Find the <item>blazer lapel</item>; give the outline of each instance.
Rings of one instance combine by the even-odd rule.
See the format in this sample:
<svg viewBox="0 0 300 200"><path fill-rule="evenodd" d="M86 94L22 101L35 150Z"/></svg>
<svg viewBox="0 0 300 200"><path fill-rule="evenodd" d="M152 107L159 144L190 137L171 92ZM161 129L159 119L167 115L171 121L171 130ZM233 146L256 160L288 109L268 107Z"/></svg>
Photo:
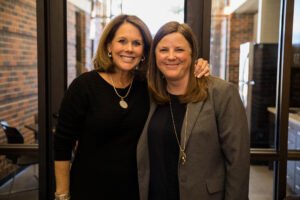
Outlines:
<svg viewBox="0 0 300 200"><path fill-rule="evenodd" d="M157 106L153 101L151 101L150 106L149 115L150 117L148 118L152 117L153 114Z"/></svg>
<svg viewBox="0 0 300 200"><path fill-rule="evenodd" d="M137 161L141 167L149 168L149 159L148 154L149 156L148 147L148 134L147 132L149 123L152 116L157 106L156 105L153 101L150 101L150 108L147 120L146 121L145 125L139 140L137 148Z"/></svg>
<svg viewBox="0 0 300 200"><path fill-rule="evenodd" d="M202 107L204 103L203 101L199 101L201 102L193 103L188 103L187 105L188 111L187 115L184 119L184 120L181 131L181 145L183 146L184 141L185 129L186 120L188 120L187 123L186 138L186 142L185 140L186 144L192 132L194 126L199 114L200 114Z"/></svg>

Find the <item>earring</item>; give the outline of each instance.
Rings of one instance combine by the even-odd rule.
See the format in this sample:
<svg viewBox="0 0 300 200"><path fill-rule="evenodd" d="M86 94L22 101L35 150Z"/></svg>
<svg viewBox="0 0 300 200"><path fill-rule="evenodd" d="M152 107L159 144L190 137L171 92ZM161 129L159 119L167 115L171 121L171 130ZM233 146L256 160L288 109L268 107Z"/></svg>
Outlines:
<svg viewBox="0 0 300 200"><path fill-rule="evenodd" d="M145 56L143 55L141 58L141 62L143 62L145 60Z"/></svg>
<svg viewBox="0 0 300 200"><path fill-rule="evenodd" d="M110 52L108 52L108 57L111 58L112 57L112 53Z"/></svg>
<svg viewBox="0 0 300 200"><path fill-rule="evenodd" d="M135 70L138 70L139 69L139 65L138 64L135 68Z"/></svg>

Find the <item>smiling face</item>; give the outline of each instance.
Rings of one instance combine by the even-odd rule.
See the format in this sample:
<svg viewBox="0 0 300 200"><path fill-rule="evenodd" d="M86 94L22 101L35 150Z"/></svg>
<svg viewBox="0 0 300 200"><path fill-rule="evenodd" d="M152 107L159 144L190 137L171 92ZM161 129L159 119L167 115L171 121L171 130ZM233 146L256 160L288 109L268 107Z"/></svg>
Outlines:
<svg viewBox="0 0 300 200"><path fill-rule="evenodd" d="M191 53L191 48L188 42L181 33L176 32L167 35L162 38L158 43L155 49L156 60L156 64L158 68L165 77L167 81L174 81L182 83L186 85L188 81L189 77L191 64L192 60Z"/></svg>
<svg viewBox="0 0 300 200"><path fill-rule="evenodd" d="M143 39L139 29L130 23L129 23L124 22L119 28L116 32L114 37L112 41L108 44L108 52L111 52L113 61L116 71L123 71L127 72L133 70L135 66L137 66L139 63L143 54Z"/></svg>

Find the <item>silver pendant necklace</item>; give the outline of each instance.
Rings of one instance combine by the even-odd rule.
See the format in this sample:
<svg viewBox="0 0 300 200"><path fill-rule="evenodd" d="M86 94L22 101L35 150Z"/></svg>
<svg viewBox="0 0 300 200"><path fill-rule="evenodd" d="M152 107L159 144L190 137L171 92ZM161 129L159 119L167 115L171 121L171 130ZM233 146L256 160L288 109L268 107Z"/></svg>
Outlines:
<svg viewBox="0 0 300 200"><path fill-rule="evenodd" d="M186 142L187 128L187 124L188 118L187 120L188 114L188 106L186 106L185 119L184 137L183 146L181 146L180 142L178 137L176 128L175 123L172 107L170 95L169 97L170 101L169 103L171 116L174 130L175 138L176 136L177 143L180 151L179 154L180 163L183 165L186 163L187 159L186 152L185 154Z"/></svg>
<svg viewBox="0 0 300 200"><path fill-rule="evenodd" d="M133 78L132 80L130 84L130 85L129 89L128 89L126 94L123 96L120 95L115 87L115 85L111 75L109 74L108 74L111 80L113 88L116 94L120 99L119 104L121 108L126 109L128 108L128 104L125 100L125 98L129 95L133 82Z"/></svg>

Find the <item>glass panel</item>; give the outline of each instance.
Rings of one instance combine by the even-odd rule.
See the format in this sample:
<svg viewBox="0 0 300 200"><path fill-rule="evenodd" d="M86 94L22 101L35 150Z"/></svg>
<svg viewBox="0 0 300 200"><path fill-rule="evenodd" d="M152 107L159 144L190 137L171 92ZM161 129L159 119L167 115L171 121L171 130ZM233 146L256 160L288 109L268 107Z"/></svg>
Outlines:
<svg viewBox="0 0 300 200"><path fill-rule="evenodd" d="M300 29L297 23L298 20L300 20L300 1L296 0L295 2L294 9L294 22L293 26L292 49L292 54L293 56L291 70L291 85L290 98L289 121L288 147L290 149L295 149L300 150Z"/></svg>
<svg viewBox="0 0 300 200"><path fill-rule="evenodd" d="M210 61L213 75L218 76L229 81L237 86L242 100L245 107L248 121L251 143L251 148L275 148L275 127L276 99L278 42L279 38L280 0L241 0L243 1L212 0L211 43ZM274 188L273 184L274 180L273 166L273 162L260 160L251 160L250 194L250 199L261 200L273 199Z"/></svg>
<svg viewBox="0 0 300 200"><path fill-rule="evenodd" d="M123 1L123 13L126 13L136 15L139 17L148 25L151 32L154 35L161 26L167 22L172 21L178 21L183 23L184 19L184 0L163 0L165 1L157 0L150 0L152 1L144 0L133 0L129 1ZM155 14L153 14L154 9L155 10ZM158 6L153 6L155 5L160 5Z"/></svg>
<svg viewBox="0 0 300 200"><path fill-rule="evenodd" d="M273 184L274 180L273 175L272 162L270 161L254 161L257 163L271 163L266 165L262 164L252 164L250 167L250 175L249 194L249 199L252 200L273 200Z"/></svg>
<svg viewBox="0 0 300 200"><path fill-rule="evenodd" d="M226 79L226 75L227 65L226 60L227 62L226 54L227 52L226 47L228 38L227 37L229 33L228 28L228 24L229 20L227 15L224 15L222 9L225 8L225 1L221 1L213 0L212 3L211 26L211 30L210 57L210 63L212 67L211 72L214 75L219 77L223 79Z"/></svg>
<svg viewBox="0 0 300 200"><path fill-rule="evenodd" d="M300 0L294 0L294 14L292 44L292 54L293 56L291 70L291 79L290 102L289 115L288 138L288 150L300 150L300 28L297 23L300 19ZM291 196L300 199L300 156L299 159L287 162L287 196Z"/></svg>
<svg viewBox="0 0 300 200"><path fill-rule="evenodd" d="M36 16L36 0L25 0L23 1L0 1L0 119L1 123L0 128L0 147L3 153L0 157L0 199L7 197L13 197L25 199L38 199L38 188L39 182L38 175L37 152L38 132L37 128L38 118L37 62L37 39ZM21 150L20 154L8 154L4 147L11 146L16 144L20 147L29 146L37 153L34 155L25 155Z"/></svg>
<svg viewBox="0 0 300 200"><path fill-rule="evenodd" d="M212 0L212 25L210 62L212 66L212 73L237 85L239 88L240 95L246 109L251 138L251 148L270 148L274 147L274 120L276 91L277 64L278 46L278 38L280 7L280 0L268 0L260 1L256 0L250 1L239 1L239 3L234 3L226 1Z"/></svg>
<svg viewBox="0 0 300 200"><path fill-rule="evenodd" d="M92 60L95 53L104 27L109 21L113 17L122 13L137 15L139 17L148 25L151 32L154 35L159 27L165 23L172 20L183 22L184 20L184 0L172 0L164 1L156 0L152 1L144 0L145 1L137 0L128 1L116 0L95 0L91 1L87 0L67 0L67 39L68 49L67 53L68 59L68 86L72 81L73 79L82 73L93 69ZM153 9L153 5L161 5L155 8L155 15L153 15Z"/></svg>
<svg viewBox="0 0 300 200"><path fill-rule="evenodd" d="M287 196L296 197L300 198L300 161L288 161L287 164Z"/></svg>
<svg viewBox="0 0 300 200"><path fill-rule="evenodd" d="M103 8L103 4L99 3L93 5L94 1L87 1L68 0L67 3L67 67L67 74L68 86L74 78L87 71L91 70L91 65L94 48L94 35L98 34L98 31L101 32L102 28L101 24L99 22L100 20L94 21L96 20L91 21L90 16L91 11L92 7L98 7ZM90 34L90 30L96 31L95 25L97 25L97 31L92 35ZM93 22L95 26L89 26ZM92 15L100 14L100 13L94 13ZM106 16L106 13L101 13L101 14Z"/></svg>

